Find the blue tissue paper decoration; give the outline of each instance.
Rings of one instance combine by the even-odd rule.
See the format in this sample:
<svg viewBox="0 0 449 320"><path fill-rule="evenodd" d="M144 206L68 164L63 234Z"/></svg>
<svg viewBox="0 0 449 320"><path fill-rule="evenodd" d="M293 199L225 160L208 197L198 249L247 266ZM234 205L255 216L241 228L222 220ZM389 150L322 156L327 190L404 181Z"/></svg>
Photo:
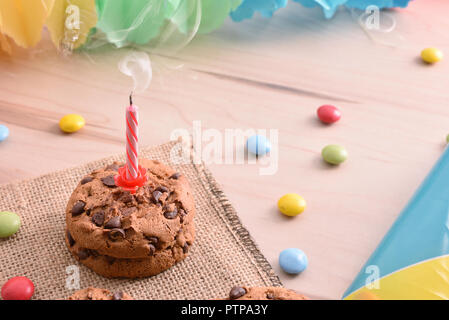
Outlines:
<svg viewBox="0 0 449 320"><path fill-rule="evenodd" d="M286 6L289 0L243 0L242 4L234 11L230 14L232 19L235 21L243 21L241 20L252 18L255 12L256 11L260 12L262 16L267 17L271 17L275 11Z"/></svg>
<svg viewBox="0 0 449 320"><path fill-rule="evenodd" d="M319 6L323 9L324 14L326 18L331 18L335 13L339 6L343 5L349 8L364 9L371 5L374 5L380 8L406 7L411 0L292 0L301 4L307 8L311 8ZM235 21L243 21L241 20L252 18L255 12L259 12L263 17L270 17L279 9L284 8L287 4L289 0L243 0L240 6L230 14L232 19Z"/></svg>

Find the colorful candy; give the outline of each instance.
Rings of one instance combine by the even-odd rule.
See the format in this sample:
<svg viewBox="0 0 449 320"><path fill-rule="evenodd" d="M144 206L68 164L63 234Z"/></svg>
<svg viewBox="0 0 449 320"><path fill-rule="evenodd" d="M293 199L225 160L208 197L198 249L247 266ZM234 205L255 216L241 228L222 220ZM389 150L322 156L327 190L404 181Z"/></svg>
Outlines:
<svg viewBox="0 0 449 320"><path fill-rule="evenodd" d="M285 215L290 216L295 216L300 214L305 210L306 206L306 202L303 197L297 194L293 193L288 193L281 197L278 201L278 207L281 212Z"/></svg>
<svg viewBox="0 0 449 320"><path fill-rule="evenodd" d="M26 277L22 276L14 277L10 279L2 286L1 291L1 295L4 300L30 300L34 292L34 285L32 281Z"/></svg>
<svg viewBox="0 0 449 320"><path fill-rule="evenodd" d="M427 63L432 64L438 62L443 59L443 55L442 51L436 48L431 47L423 50L422 49L421 56L422 60Z"/></svg>
<svg viewBox="0 0 449 320"><path fill-rule="evenodd" d="M66 115L60 119L59 126L62 131L68 133L72 133L77 131L84 127L85 123L85 122L84 118L80 115L76 114L68 114Z"/></svg>
<svg viewBox="0 0 449 320"><path fill-rule="evenodd" d="M296 274L300 273L306 269L308 265L308 260L306 254L302 250L295 248L290 248L282 251L279 256L279 263L281 268L287 273L292 274Z"/></svg>
<svg viewBox="0 0 449 320"><path fill-rule="evenodd" d="M337 165L341 164L342 163L346 160L348 155L346 149L341 146L337 145L328 145L322 149L322 156L324 160L325 161L330 164Z"/></svg>
<svg viewBox="0 0 449 320"><path fill-rule="evenodd" d="M271 151L271 144L270 142L265 136L261 135L254 135L250 137L249 137L247 141L247 150L251 153L258 156L263 155Z"/></svg>
<svg viewBox="0 0 449 320"><path fill-rule="evenodd" d="M446 137L446 142L449 143L449 133Z"/></svg>
<svg viewBox="0 0 449 320"><path fill-rule="evenodd" d="M7 127L4 125L0 125L0 142L5 140L9 135L9 131L8 127Z"/></svg>
<svg viewBox="0 0 449 320"><path fill-rule="evenodd" d="M21 220L19 216L16 214L12 212L6 211L2 211L4 212L0 212L0 238L5 238L10 236L16 233L19 229L21 224Z"/></svg>
<svg viewBox="0 0 449 320"><path fill-rule="evenodd" d="M339 109L332 105L322 105L322 106L318 108L317 113L318 118L324 123L329 124L337 122L341 117L341 112Z"/></svg>

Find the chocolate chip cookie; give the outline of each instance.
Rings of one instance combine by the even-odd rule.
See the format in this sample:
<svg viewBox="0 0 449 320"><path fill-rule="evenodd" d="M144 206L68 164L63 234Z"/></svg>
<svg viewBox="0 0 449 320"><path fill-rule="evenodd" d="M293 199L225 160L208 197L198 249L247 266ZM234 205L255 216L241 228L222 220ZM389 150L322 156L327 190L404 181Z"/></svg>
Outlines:
<svg viewBox="0 0 449 320"><path fill-rule="evenodd" d="M310 300L305 296L300 294L292 290L279 287L251 287L253 288L245 287L241 287L237 286L232 288L227 299L228 300Z"/></svg>
<svg viewBox="0 0 449 320"><path fill-rule="evenodd" d="M184 176L173 169L157 161L141 159L139 164L147 169L147 182L133 194L115 185L114 177L121 164L115 163L84 176L70 197L66 210L66 242L73 255L81 262L100 274L109 277L141 277L155 275L165 270L186 257L189 248L193 243L195 234L194 227L195 206L191 189L187 180Z"/></svg>
<svg viewBox="0 0 449 320"><path fill-rule="evenodd" d="M112 292L106 289L103 289L90 287L88 288L77 291L66 300L133 300L133 298L124 292L119 290Z"/></svg>

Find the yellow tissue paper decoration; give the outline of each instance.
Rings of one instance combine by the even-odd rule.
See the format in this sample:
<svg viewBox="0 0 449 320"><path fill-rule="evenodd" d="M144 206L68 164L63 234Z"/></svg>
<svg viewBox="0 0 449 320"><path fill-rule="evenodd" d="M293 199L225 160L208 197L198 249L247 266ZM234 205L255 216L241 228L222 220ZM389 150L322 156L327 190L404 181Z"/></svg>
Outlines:
<svg viewBox="0 0 449 320"><path fill-rule="evenodd" d="M58 49L68 49L70 51L79 47L85 42L88 36L90 29L96 25L97 21L97 16L95 6L95 0L55 0L54 4L48 17L46 23L47 27L50 32L52 41Z"/></svg>
<svg viewBox="0 0 449 320"><path fill-rule="evenodd" d="M8 40L5 35L3 35L0 31L0 49L5 52L9 54L10 55L12 54L12 50Z"/></svg>
<svg viewBox="0 0 449 320"><path fill-rule="evenodd" d="M8 40L7 37L2 32L1 25L2 27L1 14L0 17L0 49L5 52L9 54L10 55L12 54L12 50Z"/></svg>
<svg viewBox="0 0 449 320"><path fill-rule="evenodd" d="M0 20L1 22L0 29L3 34L8 36L14 40L16 44L25 48L31 47L37 44L41 38L42 29L48 14L49 10L55 0L0 0ZM4 43L2 40L2 48Z"/></svg>

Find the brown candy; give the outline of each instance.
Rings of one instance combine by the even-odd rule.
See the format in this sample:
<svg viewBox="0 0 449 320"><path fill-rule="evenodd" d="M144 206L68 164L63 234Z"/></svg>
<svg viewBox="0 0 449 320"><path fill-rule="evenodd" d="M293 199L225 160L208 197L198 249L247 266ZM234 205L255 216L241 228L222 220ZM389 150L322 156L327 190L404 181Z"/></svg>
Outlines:
<svg viewBox="0 0 449 320"><path fill-rule="evenodd" d="M230 299L233 300L237 299L243 296L247 293L246 289L245 289L241 287L236 286L231 289L229 296Z"/></svg>
<svg viewBox="0 0 449 320"><path fill-rule="evenodd" d="M189 249L189 246L186 242L183 247L183 253L187 253Z"/></svg>
<svg viewBox="0 0 449 320"><path fill-rule="evenodd" d="M71 210L72 216L77 216L83 213L86 203L84 201L78 200L73 206Z"/></svg>
<svg viewBox="0 0 449 320"><path fill-rule="evenodd" d="M270 300L274 299L274 296L272 292L268 292L266 295L266 298Z"/></svg>
<svg viewBox="0 0 449 320"><path fill-rule="evenodd" d="M109 175L111 176L107 176L103 178L101 178L102 183L106 186L109 187L116 187L114 177L114 175Z"/></svg>
<svg viewBox="0 0 449 320"><path fill-rule="evenodd" d="M83 185L89 182L93 181L93 177L89 176L87 176L83 178L80 183L82 184L80 185Z"/></svg>
<svg viewBox="0 0 449 320"><path fill-rule="evenodd" d="M119 228L114 228L116 229L112 229L109 233L109 238L112 240L124 239L125 238L125 234L124 230Z"/></svg>
<svg viewBox="0 0 449 320"><path fill-rule="evenodd" d="M99 211L93 215L91 219L94 224L99 227L103 225L105 220L105 215L103 211Z"/></svg>

